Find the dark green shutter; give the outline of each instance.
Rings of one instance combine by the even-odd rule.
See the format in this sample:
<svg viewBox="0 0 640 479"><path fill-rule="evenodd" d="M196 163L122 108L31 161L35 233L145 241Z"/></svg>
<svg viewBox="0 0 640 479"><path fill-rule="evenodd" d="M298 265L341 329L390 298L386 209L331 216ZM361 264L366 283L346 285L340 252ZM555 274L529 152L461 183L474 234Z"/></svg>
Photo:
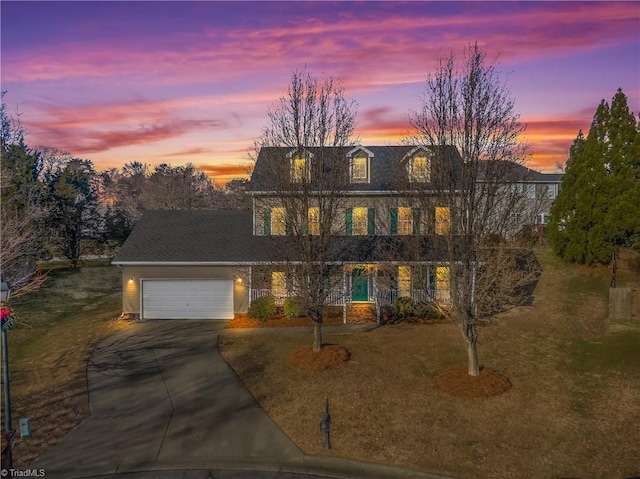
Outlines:
<svg viewBox="0 0 640 479"><path fill-rule="evenodd" d="M429 285L429 289L433 291L434 290L436 289L436 276L433 270L429 272L428 281Z"/></svg>
<svg viewBox="0 0 640 479"><path fill-rule="evenodd" d="M368 222L367 227L368 229L367 234L370 235L375 235L375 208L368 208Z"/></svg>
<svg viewBox="0 0 640 479"><path fill-rule="evenodd" d="M308 212L307 210L307 215L302 218L301 231L302 229L301 233L304 237L305 236L308 234Z"/></svg>
<svg viewBox="0 0 640 479"><path fill-rule="evenodd" d="M413 234L415 235L419 235L420 233L420 223L421 221L420 208L416 207L414 207L412 212L413 214Z"/></svg>
<svg viewBox="0 0 640 479"><path fill-rule="evenodd" d="M345 213L345 217L346 235L350 237L353 233L352 234L353 229L352 208L347 208Z"/></svg>
<svg viewBox="0 0 640 479"><path fill-rule="evenodd" d="M396 208L391 208L390 211L390 234L393 235L397 235L398 227L398 209Z"/></svg>
<svg viewBox="0 0 640 479"><path fill-rule="evenodd" d="M265 208L263 212L264 230L264 235L269 236L271 235L271 209L269 208Z"/></svg>

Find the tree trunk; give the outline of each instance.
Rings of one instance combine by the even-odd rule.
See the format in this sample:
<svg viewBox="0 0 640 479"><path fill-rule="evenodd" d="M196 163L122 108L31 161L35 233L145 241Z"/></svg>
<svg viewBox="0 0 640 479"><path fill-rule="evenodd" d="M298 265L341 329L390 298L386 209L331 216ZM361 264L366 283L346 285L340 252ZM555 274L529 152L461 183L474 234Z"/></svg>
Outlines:
<svg viewBox="0 0 640 479"><path fill-rule="evenodd" d="M313 351L318 353L321 349L322 345L322 323L320 322L314 321L314 336Z"/></svg>
<svg viewBox="0 0 640 479"><path fill-rule="evenodd" d="M480 372L478 360L477 347L477 340L467 340L468 358L468 374L475 377L479 376Z"/></svg>

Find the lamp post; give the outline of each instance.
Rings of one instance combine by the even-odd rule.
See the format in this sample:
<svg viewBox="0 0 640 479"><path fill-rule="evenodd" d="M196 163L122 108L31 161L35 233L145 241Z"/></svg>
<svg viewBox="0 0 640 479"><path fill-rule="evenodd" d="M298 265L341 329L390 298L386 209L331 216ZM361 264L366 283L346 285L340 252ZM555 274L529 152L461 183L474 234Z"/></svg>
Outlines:
<svg viewBox="0 0 640 479"><path fill-rule="evenodd" d="M12 455L11 451L12 431L11 405L10 400L9 370L8 355L7 327L3 323L1 330L2 353L3 367L4 396L5 408L5 421L3 434L7 439L8 443L7 462L8 469L12 467ZM8 282L2 281L1 282L0 292L1 296L0 298L2 303L8 303L12 290L11 286Z"/></svg>

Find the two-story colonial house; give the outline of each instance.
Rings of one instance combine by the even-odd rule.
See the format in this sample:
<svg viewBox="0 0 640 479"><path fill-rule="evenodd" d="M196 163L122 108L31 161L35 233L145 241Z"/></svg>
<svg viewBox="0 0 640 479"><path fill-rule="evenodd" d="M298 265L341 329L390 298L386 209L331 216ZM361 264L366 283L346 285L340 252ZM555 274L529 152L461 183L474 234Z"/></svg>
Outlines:
<svg viewBox="0 0 640 479"><path fill-rule="evenodd" d="M447 192L433 186L447 161L449 174L461 168L464 162L454 147L442 147L436 152L433 148L404 146L357 146L319 149L263 148L256 161L250 184L252 211L151 211L145 213L113 262L122 268L123 312L137 314L146 319L196 318L207 319L230 319L236 313L246 312L251 300L269 294L281 302L287 296L298 294L306 264L321 263L326 266L327 292L324 304L346 308L348 304L361 303L376 309L400 296L410 296L416 301L447 302L450 293L449 266L445 237L456 231L445 198L456 194L455 185ZM509 183L509 188L521 189L525 195L551 197L561 179L554 175L544 175L520 166L521 181ZM513 222L536 222L530 215L542 213L532 210L513 212L522 215Z"/></svg>

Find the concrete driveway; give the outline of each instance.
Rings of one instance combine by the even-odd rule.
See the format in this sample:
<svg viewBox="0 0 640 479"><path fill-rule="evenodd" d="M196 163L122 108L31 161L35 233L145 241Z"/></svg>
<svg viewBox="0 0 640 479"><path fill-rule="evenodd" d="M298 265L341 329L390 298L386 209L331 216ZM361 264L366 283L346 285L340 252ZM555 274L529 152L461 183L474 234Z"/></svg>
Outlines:
<svg viewBox="0 0 640 479"><path fill-rule="evenodd" d="M145 469L194 467L237 462L263 464L294 464L303 462L303 454L260 408L235 374L221 358L217 349L217 337L225 322L188 320L184 321L151 321L137 323L102 342L94 352L88 366L88 376L91 416L39 460L35 467L47 469L47 476L78 477Z"/></svg>

